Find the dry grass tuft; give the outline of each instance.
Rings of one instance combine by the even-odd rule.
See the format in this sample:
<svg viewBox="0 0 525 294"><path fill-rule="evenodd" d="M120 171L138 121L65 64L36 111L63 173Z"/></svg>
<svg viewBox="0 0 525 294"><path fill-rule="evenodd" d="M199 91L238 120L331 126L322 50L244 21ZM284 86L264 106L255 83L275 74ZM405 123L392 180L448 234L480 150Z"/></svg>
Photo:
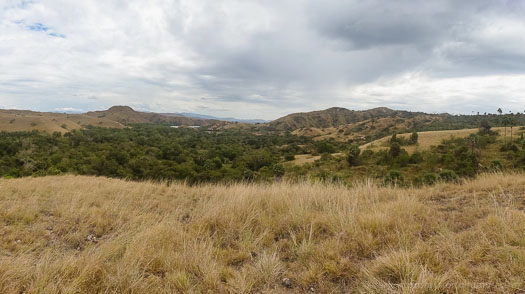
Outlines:
<svg viewBox="0 0 525 294"><path fill-rule="evenodd" d="M235 184L230 186L206 185L196 187L132 182L102 178L70 176L0 180L0 293L305 293L309 291L324 293L515 293L525 289L525 195L525 177L521 175L490 174L459 185L444 184L420 189L381 188L369 183L356 184L353 188L308 183L260 185Z"/></svg>

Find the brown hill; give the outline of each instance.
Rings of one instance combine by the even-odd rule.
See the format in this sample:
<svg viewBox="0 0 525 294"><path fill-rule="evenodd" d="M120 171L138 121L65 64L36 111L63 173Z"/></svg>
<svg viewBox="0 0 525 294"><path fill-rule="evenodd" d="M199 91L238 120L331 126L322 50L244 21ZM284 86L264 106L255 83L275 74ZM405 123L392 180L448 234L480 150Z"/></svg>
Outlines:
<svg viewBox="0 0 525 294"><path fill-rule="evenodd" d="M315 140L322 140L333 139L339 141L347 141L350 139L358 143L363 143L372 139L379 138L396 133L402 133L410 131L416 126L429 125L435 122L442 120L440 116L424 114L419 114L417 116L406 118L396 116L392 117L374 118L358 122L340 125L336 127L319 128L315 127L299 128L292 131L295 135L311 137Z"/></svg>
<svg viewBox="0 0 525 294"><path fill-rule="evenodd" d="M116 128L123 128L124 126L120 123L109 119L90 116L83 114L70 114L41 112L37 112L22 110L0 110L0 131L6 131L11 132L36 130L49 133L58 132L64 133L75 129L79 129L89 125Z"/></svg>
<svg viewBox="0 0 525 294"><path fill-rule="evenodd" d="M193 118L181 116L170 116L154 113L138 112L127 106L114 106L109 109L104 111L87 112L86 115L99 118L104 118L124 124L139 123L167 123L179 125L184 125L188 126L192 125L199 126L204 126L213 125L220 122L216 120Z"/></svg>
<svg viewBox="0 0 525 294"><path fill-rule="evenodd" d="M334 107L325 110L302 113L297 113L291 114L273 121L268 124L271 128L284 131L291 131L303 128L331 128L340 126L364 121L372 119L387 118L412 118L423 114L424 113L413 112L394 110L384 107L369 109L370 110L356 111L338 107Z"/></svg>

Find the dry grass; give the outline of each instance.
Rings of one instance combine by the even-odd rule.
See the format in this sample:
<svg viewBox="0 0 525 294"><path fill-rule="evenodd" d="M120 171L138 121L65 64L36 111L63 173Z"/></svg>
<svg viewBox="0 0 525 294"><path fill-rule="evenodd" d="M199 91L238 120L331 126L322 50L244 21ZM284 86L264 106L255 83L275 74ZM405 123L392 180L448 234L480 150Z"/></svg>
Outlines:
<svg viewBox="0 0 525 294"><path fill-rule="evenodd" d="M413 146L402 146L410 155L416 151L420 151L429 150L431 146L437 146L444 140L449 139L452 137L459 138L466 137L479 131L479 129L464 129L460 130L431 131L423 132L418 132L418 144ZM360 146L362 150L369 149L376 151L389 148L386 145L391 136L388 136ZM513 136L519 136L522 132L518 127L514 127L513 132ZM496 127L492 129L503 135L503 127ZM405 133L403 134L399 134L398 137L403 137L407 139L410 137L411 133ZM510 136L510 128L507 128L507 136Z"/></svg>
<svg viewBox="0 0 525 294"><path fill-rule="evenodd" d="M18 110L0 110L0 131L14 132L17 131L27 131L36 130L49 133L58 132L64 133L75 129L79 129L89 125L113 128L123 128L124 126L118 122L109 120L105 118L99 118L81 114L71 114L51 113L37 112Z"/></svg>
<svg viewBox="0 0 525 294"><path fill-rule="evenodd" d="M522 175L494 174L459 185L444 184L420 189L379 188L372 183L357 184L352 188L314 184L233 185L223 186L206 185L195 187L146 183L136 183L113 179L70 176L0 180L0 293L306 293L310 291L325 293L517 293L525 289L525 179ZM290 280L287 288L281 281L286 278Z"/></svg>

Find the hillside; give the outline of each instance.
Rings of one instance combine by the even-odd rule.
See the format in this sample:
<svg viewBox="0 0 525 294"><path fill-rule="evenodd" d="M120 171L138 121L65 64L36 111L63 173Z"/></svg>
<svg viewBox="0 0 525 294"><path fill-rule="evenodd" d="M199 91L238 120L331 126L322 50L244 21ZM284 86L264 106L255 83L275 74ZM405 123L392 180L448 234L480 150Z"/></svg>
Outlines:
<svg viewBox="0 0 525 294"><path fill-rule="evenodd" d="M193 118L177 115L166 116L161 114L153 113L138 112L127 106L114 106L107 110L90 112L83 114L71 114L47 112L38 112L23 110L0 110L0 131L14 132L17 131L29 131L36 130L49 133L58 132L64 133L73 130L83 128L90 125L95 126L113 128L123 128L126 124L143 123L163 123L188 126L211 126L216 128L220 128L229 123L210 119Z"/></svg>
<svg viewBox="0 0 525 294"><path fill-rule="evenodd" d="M464 138L469 136L469 135L478 133L479 129L474 129L449 130L441 131L434 131L418 132L418 144L416 145L402 146L410 154L417 150L420 151L429 150L431 146L437 146L444 140L452 138ZM389 141L392 136L387 136L361 146L362 151L368 149L375 151L387 149L389 148ZM524 131L519 129L519 127L515 127L513 132L514 138L519 138ZM499 127L491 129L501 135L504 133L504 128ZM409 139L411 133L405 133L396 135L400 138ZM510 137L510 128L507 128L507 131Z"/></svg>
<svg viewBox="0 0 525 294"><path fill-rule="evenodd" d="M395 133L404 132L422 125L430 125L442 121L442 117L423 114L418 114L417 116L409 118L391 117L375 118L339 126L335 127L321 128L307 127L309 128L301 128L291 131L294 135L310 137L317 141L326 140L334 140L344 142L351 140L358 143L363 143L375 138L378 138Z"/></svg>
<svg viewBox="0 0 525 294"><path fill-rule="evenodd" d="M192 126L192 125L199 126L212 125L217 123L220 121L215 120L196 118L185 117L185 116L166 115L155 113L138 112L127 106L113 106L107 110L90 112L86 113L86 115L99 118L104 118L124 124L143 123L169 123L177 125L181 125Z"/></svg>
<svg viewBox="0 0 525 294"><path fill-rule="evenodd" d="M492 174L459 185L445 184L419 189L379 188L371 183L357 184L352 188L320 184L220 185L185 186L130 182L103 178L69 176L0 180L0 293L305 293L516 293L525 288L525 242L522 234L525 223L525 177L520 174Z"/></svg>
<svg viewBox="0 0 525 294"><path fill-rule="evenodd" d="M0 131L6 131L10 132L36 130L49 133L58 132L64 133L75 129L79 129L89 125L113 128L121 128L125 127L121 123L102 117L95 117L82 114L72 114L50 113L37 112L20 110L0 110Z"/></svg>
<svg viewBox="0 0 525 294"><path fill-rule="evenodd" d="M302 113L294 113L270 122L269 126L278 130L287 130L291 131L303 128L336 128L340 126L369 120L389 117L394 118L413 118L424 113L419 113L394 110L384 107L383 107L360 111L349 110L344 108L335 107L324 110Z"/></svg>

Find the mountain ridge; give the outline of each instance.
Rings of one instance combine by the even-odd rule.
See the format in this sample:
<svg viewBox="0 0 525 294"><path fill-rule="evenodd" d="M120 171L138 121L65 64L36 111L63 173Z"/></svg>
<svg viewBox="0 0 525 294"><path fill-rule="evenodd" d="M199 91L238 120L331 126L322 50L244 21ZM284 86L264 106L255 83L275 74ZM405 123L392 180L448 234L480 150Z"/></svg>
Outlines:
<svg viewBox="0 0 525 294"><path fill-rule="evenodd" d="M267 124L274 129L284 131L291 131L303 128L327 128L336 127L373 119L377 119L390 117L395 118L412 118L423 115L428 116L433 116L438 117L444 114L439 114L433 115L420 112L413 112L401 110L395 110L385 107L379 107L366 110L352 110L340 107L332 107L327 109L308 112L293 113L277 119Z"/></svg>

